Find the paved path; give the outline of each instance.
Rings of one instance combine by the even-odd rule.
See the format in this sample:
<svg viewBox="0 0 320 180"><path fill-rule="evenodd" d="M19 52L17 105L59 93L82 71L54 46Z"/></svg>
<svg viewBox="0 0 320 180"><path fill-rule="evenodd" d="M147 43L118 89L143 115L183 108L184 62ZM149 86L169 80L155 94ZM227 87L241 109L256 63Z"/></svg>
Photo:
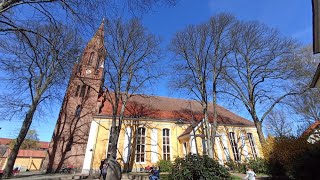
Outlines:
<svg viewBox="0 0 320 180"><path fill-rule="evenodd" d="M259 175L255 178L258 180L265 180L270 179L270 177L266 175ZM233 172L230 172L230 174L241 178L243 179L246 175L246 174L237 173Z"/></svg>
<svg viewBox="0 0 320 180"><path fill-rule="evenodd" d="M84 175L80 174L76 174L60 173L47 174L43 173L40 171L32 171L28 172L22 172L19 174L9 179L14 180L60 180L75 179L79 179ZM91 179L92 180L94 178L88 178L88 176L86 176L87 179Z"/></svg>
<svg viewBox="0 0 320 180"><path fill-rule="evenodd" d="M82 175L80 174L67 174L61 173L49 174L45 174L39 171L33 171L29 172L22 172L18 175L12 178L9 179L14 180L61 180L76 179L80 179ZM147 174L135 173L130 173L128 174L123 174L122 179L123 180L135 179L139 179L143 180L148 179L148 175ZM245 176L245 174L230 172L232 175L242 178L246 177ZM270 178L267 176L260 176L260 175L255 179L260 180L266 180ZM86 179L93 180L98 180L100 179L86 176Z"/></svg>

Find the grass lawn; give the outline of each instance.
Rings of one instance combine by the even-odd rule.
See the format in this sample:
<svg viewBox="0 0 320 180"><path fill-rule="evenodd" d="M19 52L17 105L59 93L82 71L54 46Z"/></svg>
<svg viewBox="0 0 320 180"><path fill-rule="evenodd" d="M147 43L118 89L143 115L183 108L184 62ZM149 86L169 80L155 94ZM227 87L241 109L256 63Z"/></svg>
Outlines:
<svg viewBox="0 0 320 180"><path fill-rule="evenodd" d="M160 172L160 179L163 180L168 180L169 178L169 174L161 174Z"/></svg>
<svg viewBox="0 0 320 180"><path fill-rule="evenodd" d="M237 176L231 175L231 179L234 180L241 180L243 179Z"/></svg>

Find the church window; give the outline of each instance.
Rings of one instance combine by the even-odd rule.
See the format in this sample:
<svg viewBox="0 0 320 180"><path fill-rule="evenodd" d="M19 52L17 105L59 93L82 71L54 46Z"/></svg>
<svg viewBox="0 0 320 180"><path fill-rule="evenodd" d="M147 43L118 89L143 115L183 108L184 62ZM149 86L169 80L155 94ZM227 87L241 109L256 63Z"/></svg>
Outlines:
<svg viewBox="0 0 320 180"><path fill-rule="evenodd" d="M87 89L86 98L90 97L89 96L90 90L90 86L89 85Z"/></svg>
<svg viewBox="0 0 320 180"><path fill-rule="evenodd" d="M163 159L166 160L170 160L170 130L168 129L163 129Z"/></svg>
<svg viewBox="0 0 320 180"><path fill-rule="evenodd" d="M82 65L78 65L77 68L75 75L81 75L82 69Z"/></svg>
<svg viewBox="0 0 320 180"><path fill-rule="evenodd" d="M234 132L230 132L229 135L229 137L233 153L235 162L236 161L239 161L240 159L238 147L237 143L235 139L235 134Z"/></svg>
<svg viewBox="0 0 320 180"><path fill-rule="evenodd" d="M80 85L77 85L75 96L76 97L79 95Z"/></svg>
<svg viewBox="0 0 320 180"><path fill-rule="evenodd" d="M250 145L253 158L256 159L257 157L256 149L252 133L247 133Z"/></svg>
<svg viewBox="0 0 320 180"><path fill-rule="evenodd" d="M75 115L76 118L79 118L80 116L81 111L81 107L79 104L76 108Z"/></svg>
<svg viewBox="0 0 320 180"><path fill-rule="evenodd" d="M80 97L84 97L86 89L86 85L82 85L80 95Z"/></svg>
<svg viewBox="0 0 320 180"><path fill-rule="evenodd" d="M88 59L88 64L89 66L92 65L93 60L94 56L94 52L92 52L91 54L90 52L89 61Z"/></svg>
<svg viewBox="0 0 320 180"><path fill-rule="evenodd" d="M137 140L136 147L136 162L140 163L145 162L145 141L146 129L143 127L139 127L137 131L137 137L136 142Z"/></svg>
<svg viewBox="0 0 320 180"><path fill-rule="evenodd" d="M95 69L97 69L95 70L99 69L100 62L97 60Z"/></svg>

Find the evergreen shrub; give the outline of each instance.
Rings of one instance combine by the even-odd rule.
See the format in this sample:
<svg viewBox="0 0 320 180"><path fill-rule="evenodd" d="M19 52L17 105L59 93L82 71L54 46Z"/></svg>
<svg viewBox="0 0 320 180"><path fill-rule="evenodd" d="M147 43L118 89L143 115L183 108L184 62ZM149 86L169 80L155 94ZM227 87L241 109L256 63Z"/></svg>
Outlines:
<svg viewBox="0 0 320 180"><path fill-rule="evenodd" d="M194 154L189 154L184 158L176 158L174 162L172 170L170 173L169 179L172 180L215 180L219 179L220 180L229 179L231 178L230 174L227 169L219 164L218 162L207 156L203 156Z"/></svg>
<svg viewBox="0 0 320 180"><path fill-rule="evenodd" d="M160 171L163 172L170 172L172 169L173 164L172 163L170 160L161 160L157 162L157 166L160 167Z"/></svg>

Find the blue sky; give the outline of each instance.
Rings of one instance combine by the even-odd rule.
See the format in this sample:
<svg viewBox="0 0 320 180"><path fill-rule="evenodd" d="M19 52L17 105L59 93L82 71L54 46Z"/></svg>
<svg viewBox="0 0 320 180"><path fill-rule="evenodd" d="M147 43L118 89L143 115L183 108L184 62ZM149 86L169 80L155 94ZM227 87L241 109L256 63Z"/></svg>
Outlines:
<svg viewBox="0 0 320 180"><path fill-rule="evenodd" d="M239 19L247 21L258 21L267 25L270 27L276 28L284 35L298 39L302 43L307 45L312 43L312 30L311 7L311 0L180 0L176 6L172 7L157 7L152 11L142 17L144 25L152 32L160 36L163 40L163 45L164 49L169 43L175 32L181 30L187 25L192 24L196 24L207 21L211 16L221 12L228 12L233 14ZM41 141L50 141L60 107L55 107L47 118L47 119L33 121L32 128L37 129ZM0 137L16 138L15 137L21 125L19 121L13 121L9 122L1 121ZM167 88L166 80L159 82L153 94L172 97L183 97L183 95L175 94ZM247 113L243 109L235 112L247 118ZM170 61L170 57L165 60ZM97 26L101 23L98 21Z"/></svg>

